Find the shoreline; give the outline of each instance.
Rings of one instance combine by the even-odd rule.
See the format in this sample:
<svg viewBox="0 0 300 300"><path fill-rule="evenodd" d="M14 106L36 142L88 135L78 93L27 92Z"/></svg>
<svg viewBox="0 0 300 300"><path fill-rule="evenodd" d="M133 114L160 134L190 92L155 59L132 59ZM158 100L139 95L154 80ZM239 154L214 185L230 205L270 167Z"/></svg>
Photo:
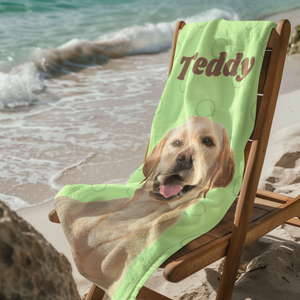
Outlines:
<svg viewBox="0 0 300 300"><path fill-rule="evenodd" d="M17 211L17 213L41 233L54 247L59 252L63 253L71 263L73 271L73 276L77 285L78 291L81 297L87 292L91 285L89 281L80 275L76 268L72 258L70 247L59 224L50 223L48 219L48 214L54 207L54 202L50 200L48 202L31 207L25 208ZM281 129L288 128L292 122L298 127L300 120L297 124L297 114L294 116L294 110L300 111L300 104L295 101L300 98L300 84L297 88L297 81L299 84L300 76L296 66L300 65L300 55L287 57L282 83L274 118L270 139L270 146L272 142L276 146L277 139L276 134ZM179 296L186 295L194 291L194 295L204 296L200 299L213 299L215 291L212 288L214 285L207 281L210 275L204 269L195 274L189 279L179 284L173 284L166 281L161 277L161 270L157 270L148 281L146 285L164 294L169 297L174 297L176 292ZM300 228L292 229L284 224L283 228L276 229L271 234L285 241L294 242L300 247ZM293 28L296 25L300 24L300 9L288 12L284 12L267 16L266 18L277 23L280 19L285 18L290 19ZM267 153L264 168L270 168L277 158L272 156L272 146ZM255 281L249 281L243 292L247 293L250 288L255 288ZM209 267L213 270L219 270L221 262L219 261ZM260 285L264 285L264 277L268 273L262 273L261 281ZM289 108L283 118L281 113L283 108ZM274 300L282 298L275 291L274 296ZM261 250L260 244L256 243L253 247ZM192 286L197 284L201 287L198 289ZM235 291L241 293L242 286ZM111 60L112 64L116 63L118 66L118 62ZM210 292L203 293L206 288Z"/></svg>

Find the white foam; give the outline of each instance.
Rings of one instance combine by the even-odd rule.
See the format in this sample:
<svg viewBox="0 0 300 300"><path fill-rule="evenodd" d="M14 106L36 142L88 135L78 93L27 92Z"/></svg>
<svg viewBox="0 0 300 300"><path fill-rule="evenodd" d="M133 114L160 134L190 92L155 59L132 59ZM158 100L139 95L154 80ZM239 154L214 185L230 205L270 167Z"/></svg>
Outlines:
<svg viewBox="0 0 300 300"><path fill-rule="evenodd" d="M91 154L85 158L76 163L69 166L61 170L51 177L49 181L49 185L54 189L59 190L63 188L63 186L58 184L56 181L58 179L62 176L64 172L75 167L77 167L85 163L87 160L95 155L95 153L93 153Z"/></svg>
<svg viewBox="0 0 300 300"><path fill-rule="evenodd" d="M37 100L37 92L41 92L44 87L43 81L33 63L26 63L14 68L8 73L4 73L0 72L0 109L9 108L14 108L20 106L28 105Z"/></svg>
<svg viewBox="0 0 300 300"><path fill-rule="evenodd" d="M11 210L15 211L18 209L20 209L25 208L30 206L31 205L22 199L15 196L8 195L0 193L0 199L9 206Z"/></svg>
<svg viewBox="0 0 300 300"><path fill-rule="evenodd" d="M10 195L8 195L0 193L0 200L10 207L11 210L15 211L30 207L36 206L47 202L54 199L51 198L47 199L39 203L33 204L31 204L18 197Z"/></svg>
<svg viewBox="0 0 300 300"><path fill-rule="evenodd" d="M81 42L86 42L88 41L84 39L80 39L74 38L69 41L65 43L58 47L56 48L58 49L62 49L64 50L73 48L77 46L79 46L83 43Z"/></svg>
<svg viewBox="0 0 300 300"><path fill-rule="evenodd" d="M196 22L200 22L209 21L213 20L217 18L221 18L226 20L239 21L240 19L238 15L235 11L227 11L215 8L216 9L211 9L203 12L200 14L183 19L186 23Z"/></svg>
<svg viewBox="0 0 300 300"><path fill-rule="evenodd" d="M118 40L121 45L121 41L130 45L127 55L147 53L155 53L165 51L171 47L173 38L174 28L175 25L178 20L183 20L187 23L208 21L213 20L216 18L222 18L228 20L239 20L237 13L218 9L210 9L200 14L185 18L179 18L176 20L169 22L163 22L155 24L151 23L148 23L143 26L134 26L123 29L120 31L113 34L106 35L99 37L99 41L109 41L114 45ZM75 41L71 40L70 44L78 43L78 40ZM67 43L66 46L70 46Z"/></svg>
<svg viewBox="0 0 300 300"><path fill-rule="evenodd" d="M233 11L229 11L218 9L210 9L200 14L185 18L180 18L171 22L147 23L142 26L133 26L125 28L117 32L100 36L97 41L90 41L86 39L73 38L55 49L47 51L39 48L32 53L32 58L35 62L36 67L46 72L58 71L69 72L68 67L82 66L96 63L103 63L108 58L113 58L122 57L127 55L146 54L163 52L171 48L173 37L175 23L180 19L184 20L187 23L194 22L209 21L217 18L221 18L229 20L239 20L238 15ZM2 85L0 85L2 92L0 96L0 108L21 106L30 104L37 99L36 92L43 89L43 83L33 63L29 63L20 66L8 74L1 73L2 77Z"/></svg>

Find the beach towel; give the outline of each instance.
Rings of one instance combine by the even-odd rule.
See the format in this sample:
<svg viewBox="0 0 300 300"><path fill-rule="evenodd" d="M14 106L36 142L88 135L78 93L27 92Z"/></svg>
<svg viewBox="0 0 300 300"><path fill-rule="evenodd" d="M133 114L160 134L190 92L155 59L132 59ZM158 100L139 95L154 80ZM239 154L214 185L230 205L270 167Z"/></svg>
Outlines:
<svg viewBox="0 0 300 300"><path fill-rule="evenodd" d="M206 233L219 223L240 192L244 168L244 148L253 130L256 113L256 103L259 77L263 58L271 29L276 27L276 23L257 21L227 21L220 18L209 22L191 23L184 26L178 38L172 71L169 77L153 120L147 158L125 185L110 184L88 185L70 185L63 188L54 199L55 205L62 228L71 247L74 260L80 273L101 288L114 300L129 300L134 299L143 285L156 269L170 256L192 240Z"/></svg>

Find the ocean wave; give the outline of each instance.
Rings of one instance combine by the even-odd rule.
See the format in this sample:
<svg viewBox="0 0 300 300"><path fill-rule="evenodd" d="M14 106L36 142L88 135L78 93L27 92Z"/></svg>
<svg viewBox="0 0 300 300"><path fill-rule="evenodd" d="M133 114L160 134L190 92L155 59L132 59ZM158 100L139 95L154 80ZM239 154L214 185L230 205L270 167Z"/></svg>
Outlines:
<svg viewBox="0 0 300 300"><path fill-rule="evenodd" d="M156 24L148 23L143 26L131 26L114 33L100 36L97 40L93 41L75 38L54 49L48 51L38 48L35 49L30 62L15 67L8 73L4 73L0 72L0 110L25 106L35 103L38 99L38 94L42 92L45 87L44 78L50 76L54 76L75 71L92 65L103 64L109 59L114 58L118 58L130 55L147 54L152 54L166 51L170 49L172 45L174 27L177 20L169 22L161 22ZM233 11L228 11L214 8L206 11L200 14L186 18L182 18L186 23L195 22L208 21L217 18L221 18L229 20L239 20L237 13Z"/></svg>
<svg viewBox="0 0 300 300"><path fill-rule="evenodd" d="M12 69L9 73L4 73L0 72L0 109L11 108L28 105L37 100L37 94L43 90L44 86L44 81L40 76L38 71L33 63L28 62Z"/></svg>
<svg viewBox="0 0 300 300"><path fill-rule="evenodd" d="M125 28L117 32L100 36L97 40L93 41L75 38L60 46L55 49L48 51L39 51L35 56L34 61L37 68L43 71L51 73L62 71L71 71L77 68L84 66L104 63L107 59L123 57L129 55L148 54L152 54L166 51L171 48L172 44L175 23L180 19L182 19L187 23L194 22L209 21L219 17L228 20L239 20L237 13L233 11L228 11L215 8L206 11L200 14L186 18L180 18L170 22L161 22L156 24L148 23L142 26L134 26Z"/></svg>
<svg viewBox="0 0 300 300"><path fill-rule="evenodd" d="M50 201L54 199L51 198L47 199L37 204L31 204L20 198L15 196L9 195L4 194L0 193L0 200L10 207L11 210L15 211L20 210L22 209L36 206Z"/></svg>

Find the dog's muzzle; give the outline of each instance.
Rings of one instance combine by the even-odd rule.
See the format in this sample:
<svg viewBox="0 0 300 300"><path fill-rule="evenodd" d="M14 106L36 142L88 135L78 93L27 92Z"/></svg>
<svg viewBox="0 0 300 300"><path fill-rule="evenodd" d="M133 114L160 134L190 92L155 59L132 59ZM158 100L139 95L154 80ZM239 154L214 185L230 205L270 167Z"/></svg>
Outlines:
<svg viewBox="0 0 300 300"><path fill-rule="evenodd" d="M150 193L152 197L158 200L169 201L178 199L183 197L197 185L186 185L179 175L177 174L173 174L167 177L163 176L158 176L157 176L154 181L152 190ZM160 177L164 177L164 178L163 182L161 182L157 179Z"/></svg>
<svg viewBox="0 0 300 300"><path fill-rule="evenodd" d="M195 158L196 156L196 149L195 145L192 144L187 148L182 151L177 155L175 160L176 164L174 172L179 172L185 170L189 170L193 167Z"/></svg>

